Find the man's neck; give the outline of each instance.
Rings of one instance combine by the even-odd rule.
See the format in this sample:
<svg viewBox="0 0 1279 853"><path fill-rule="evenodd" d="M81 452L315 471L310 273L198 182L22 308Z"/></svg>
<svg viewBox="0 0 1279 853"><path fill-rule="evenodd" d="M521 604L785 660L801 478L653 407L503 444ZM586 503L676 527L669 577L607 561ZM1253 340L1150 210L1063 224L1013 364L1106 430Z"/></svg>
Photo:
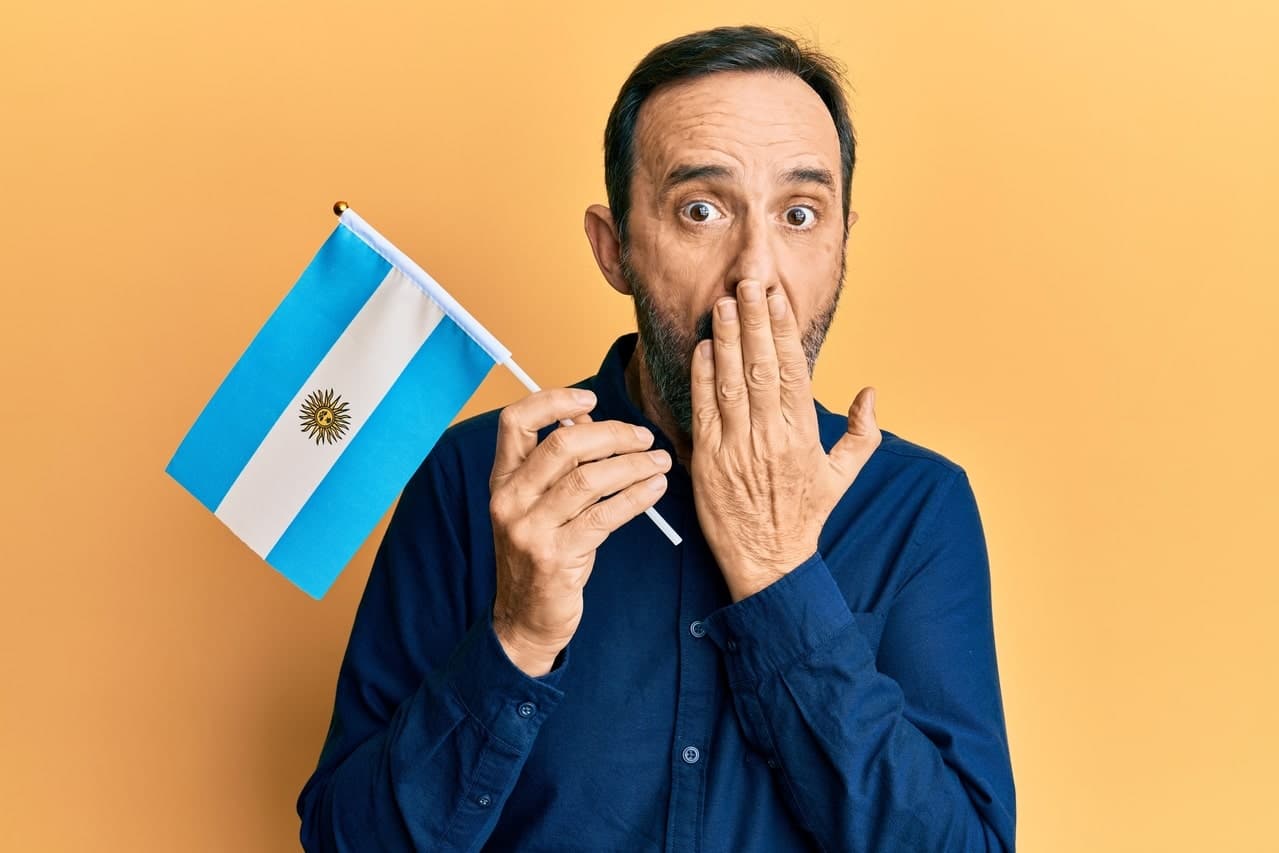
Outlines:
<svg viewBox="0 0 1279 853"><path fill-rule="evenodd" d="M625 380L627 392L632 401L645 415L651 421L656 424L671 442L675 449L676 461L687 469L692 452L691 438L680 429L675 420L656 393L643 354L643 339L637 339L634 351L625 370Z"/></svg>

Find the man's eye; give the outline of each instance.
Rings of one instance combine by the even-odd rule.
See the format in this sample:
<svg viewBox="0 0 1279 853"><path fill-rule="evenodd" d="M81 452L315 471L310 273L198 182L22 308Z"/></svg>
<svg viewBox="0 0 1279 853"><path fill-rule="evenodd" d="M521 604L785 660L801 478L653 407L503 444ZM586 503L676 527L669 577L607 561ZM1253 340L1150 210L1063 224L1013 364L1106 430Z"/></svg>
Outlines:
<svg viewBox="0 0 1279 853"><path fill-rule="evenodd" d="M684 206L685 215L694 222L701 223L708 222L720 218L721 214L713 205L705 202L694 202Z"/></svg>
<svg viewBox="0 0 1279 853"><path fill-rule="evenodd" d="M787 224L797 228L810 228L816 221L816 215L813 209L804 205L797 205L787 209L785 213L785 217Z"/></svg>

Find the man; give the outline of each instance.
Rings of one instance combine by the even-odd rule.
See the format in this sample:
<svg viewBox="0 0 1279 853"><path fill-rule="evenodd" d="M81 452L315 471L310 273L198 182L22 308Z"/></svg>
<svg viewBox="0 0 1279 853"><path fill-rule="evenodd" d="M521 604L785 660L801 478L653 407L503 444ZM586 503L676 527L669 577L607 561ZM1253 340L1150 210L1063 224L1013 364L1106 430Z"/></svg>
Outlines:
<svg viewBox="0 0 1279 853"><path fill-rule="evenodd" d="M855 144L837 71L828 59L768 30L744 26L696 33L655 48L624 83L605 130L607 206L586 210L586 233L604 278L635 301L639 331L616 340L597 374L568 389L547 390L452 426L407 485L376 557L340 672L332 724L317 767L298 800L303 845L311 851L433 850L982 851L1014 848L1014 794L993 639L987 554L974 496L962 467L876 426L873 388L861 389L845 418L813 400L809 380L843 281ZM654 504L685 538L674 547L640 513Z"/></svg>

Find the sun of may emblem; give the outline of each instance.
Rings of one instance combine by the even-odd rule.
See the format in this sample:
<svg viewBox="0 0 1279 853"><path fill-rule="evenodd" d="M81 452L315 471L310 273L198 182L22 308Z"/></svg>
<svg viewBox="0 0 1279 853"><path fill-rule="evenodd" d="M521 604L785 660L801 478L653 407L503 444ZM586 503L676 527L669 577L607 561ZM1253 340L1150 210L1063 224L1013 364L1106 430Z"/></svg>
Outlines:
<svg viewBox="0 0 1279 853"><path fill-rule="evenodd" d="M302 431L315 440L317 444L333 444L341 439L350 425L349 405L341 399L340 395L336 396L331 388L323 391L315 391L308 395L302 405L300 415Z"/></svg>

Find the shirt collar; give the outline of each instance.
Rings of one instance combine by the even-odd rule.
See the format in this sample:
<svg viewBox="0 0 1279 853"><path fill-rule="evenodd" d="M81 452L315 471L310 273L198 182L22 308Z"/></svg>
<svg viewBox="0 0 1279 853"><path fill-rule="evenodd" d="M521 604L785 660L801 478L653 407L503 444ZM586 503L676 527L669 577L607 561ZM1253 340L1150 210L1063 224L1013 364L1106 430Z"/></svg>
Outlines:
<svg viewBox="0 0 1279 853"><path fill-rule="evenodd" d="M626 386L626 370L634 353L638 338L638 332L631 332L617 338L606 353L591 384L597 399L597 409L591 413L594 420L617 419L650 427L654 426L630 398Z"/></svg>
<svg viewBox="0 0 1279 853"><path fill-rule="evenodd" d="M648 428L654 435L653 449L665 449L675 458L674 445L659 425L647 417L629 396L626 383L626 370L634 354L638 338L638 332L630 332L617 338L604 357L596 375L578 384L582 387L589 387L597 396L597 407L591 412L592 420L616 420ZM688 473L677 461L668 473L672 491L679 491Z"/></svg>

